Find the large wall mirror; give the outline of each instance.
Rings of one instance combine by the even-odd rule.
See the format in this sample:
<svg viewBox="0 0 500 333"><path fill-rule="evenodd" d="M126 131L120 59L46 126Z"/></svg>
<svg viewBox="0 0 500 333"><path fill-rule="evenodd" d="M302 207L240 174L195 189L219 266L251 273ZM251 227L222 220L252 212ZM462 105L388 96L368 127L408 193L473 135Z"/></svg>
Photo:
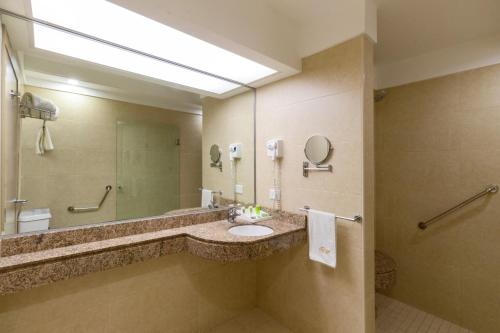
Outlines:
<svg viewBox="0 0 500 333"><path fill-rule="evenodd" d="M253 203L255 199L254 168L254 90L228 81L194 72L142 56L129 54L135 66L127 69L127 61L115 56L116 48L90 40L73 44L66 33L2 14L1 107L1 166L1 234L6 234L62 228L102 222L160 215L202 208L202 189L213 192L219 207L235 202ZM215 145L220 149L219 168L210 167L215 153L210 149ZM230 156L230 145L238 144L238 154ZM18 12L24 12L22 0Z"/></svg>

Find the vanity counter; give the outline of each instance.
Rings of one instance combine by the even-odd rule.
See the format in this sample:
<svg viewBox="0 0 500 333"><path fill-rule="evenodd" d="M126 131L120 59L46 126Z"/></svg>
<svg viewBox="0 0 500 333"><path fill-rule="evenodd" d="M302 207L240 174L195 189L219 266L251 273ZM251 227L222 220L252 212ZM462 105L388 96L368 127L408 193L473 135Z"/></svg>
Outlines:
<svg viewBox="0 0 500 333"><path fill-rule="evenodd" d="M231 235L228 229L241 223L230 223L226 220L204 221L205 213L199 213L197 219L189 215L172 217L177 221L183 221L183 217L191 221L190 225L178 226L149 232L145 232L65 246L61 246L29 252L0 256L0 294L7 294L74 277L105 270L184 251L207 259L228 262L260 258L285 250L306 240L305 220L303 216L285 213L281 213L271 220L257 223L272 228L274 232L270 235L254 237ZM173 219L162 216L157 219ZM197 220L203 221L196 224Z"/></svg>

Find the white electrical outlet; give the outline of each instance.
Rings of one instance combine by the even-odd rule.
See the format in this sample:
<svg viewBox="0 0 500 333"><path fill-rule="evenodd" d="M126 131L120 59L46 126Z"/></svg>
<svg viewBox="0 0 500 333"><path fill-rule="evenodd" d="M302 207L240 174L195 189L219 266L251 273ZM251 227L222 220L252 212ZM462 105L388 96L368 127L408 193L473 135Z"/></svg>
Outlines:
<svg viewBox="0 0 500 333"><path fill-rule="evenodd" d="M280 200L280 194L281 194L279 189L273 188L269 190L269 199L275 201Z"/></svg>
<svg viewBox="0 0 500 333"><path fill-rule="evenodd" d="M239 194L243 194L243 185L241 184L236 184L235 187L235 193Z"/></svg>

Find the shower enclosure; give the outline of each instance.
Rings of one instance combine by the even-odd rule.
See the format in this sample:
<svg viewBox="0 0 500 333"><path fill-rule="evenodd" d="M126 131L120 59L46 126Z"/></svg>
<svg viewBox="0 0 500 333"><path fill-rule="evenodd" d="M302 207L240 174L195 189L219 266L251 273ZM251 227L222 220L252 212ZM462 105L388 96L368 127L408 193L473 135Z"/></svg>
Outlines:
<svg viewBox="0 0 500 333"><path fill-rule="evenodd" d="M116 212L116 219L126 219L159 215L163 214L168 211L180 208L179 150L179 130L177 126L169 124L161 124L144 121L130 121L118 120L117 125L117 158L116 173L117 177Z"/></svg>
<svg viewBox="0 0 500 333"><path fill-rule="evenodd" d="M378 315L379 333L392 332L391 328L398 325L397 320L401 320L399 332L465 332L488 333L499 332L500 324L500 249L499 234L500 195L497 191L500 180L500 65L494 65L446 76L387 89L386 96L375 104L376 136L376 248L397 262L396 285L382 292L389 298L381 297Z"/></svg>

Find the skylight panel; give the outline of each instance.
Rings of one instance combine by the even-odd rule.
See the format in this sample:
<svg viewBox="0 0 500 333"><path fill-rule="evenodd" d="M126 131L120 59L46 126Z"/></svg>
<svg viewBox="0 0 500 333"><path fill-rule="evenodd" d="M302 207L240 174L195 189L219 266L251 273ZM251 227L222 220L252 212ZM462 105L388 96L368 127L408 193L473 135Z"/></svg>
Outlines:
<svg viewBox="0 0 500 333"><path fill-rule="evenodd" d="M46 50L113 68L142 75L149 77L190 87L218 94L222 94L240 86L233 83L208 76L157 60L129 52L81 37L79 37L43 26L36 24L34 25L35 41L35 47Z"/></svg>
<svg viewBox="0 0 500 333"><path fill-rule="evenodd" d="M247 84L276 73L277 71L211 44L104 0L31 0L34 17L106 40L214 74ZM131 72L220 94L236 88L237 85L213 78L142 56L86 39L38 25L34 27L35 47Z"/></svg>

